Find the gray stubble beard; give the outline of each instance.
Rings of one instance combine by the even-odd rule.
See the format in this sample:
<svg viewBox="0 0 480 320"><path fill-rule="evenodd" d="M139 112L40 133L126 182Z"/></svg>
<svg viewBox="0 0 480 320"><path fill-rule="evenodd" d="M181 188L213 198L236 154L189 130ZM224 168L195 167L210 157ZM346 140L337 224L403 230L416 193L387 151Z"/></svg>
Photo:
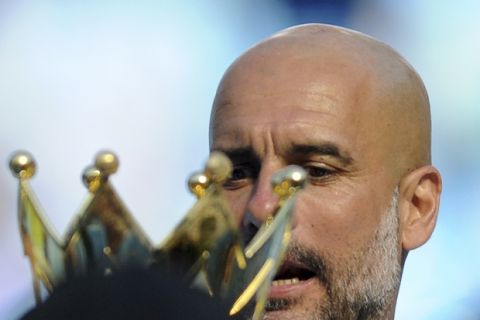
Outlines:
<svg viewBox="0 0 480 320"><path fill-rule="evenodd" d="M288 254L305 264L310 268L315 268L320 281L326 288L327 293L325 298L320 301L310 313L293 319L328 320L367 319L371 320L384 319L396 296L400 284L401 272L401 250L399 244L399 225L398 202L399 194L398 187L394 191L390 205L383 216L371 241L364 247L354 252L347 258L334 257L332 253L324 253L320 255L312 250L301 247L293 242ZM267 302L267 310L286 310L300 301L284 299L278 299ZM264 319L270 319L267 313Z"/></svg>

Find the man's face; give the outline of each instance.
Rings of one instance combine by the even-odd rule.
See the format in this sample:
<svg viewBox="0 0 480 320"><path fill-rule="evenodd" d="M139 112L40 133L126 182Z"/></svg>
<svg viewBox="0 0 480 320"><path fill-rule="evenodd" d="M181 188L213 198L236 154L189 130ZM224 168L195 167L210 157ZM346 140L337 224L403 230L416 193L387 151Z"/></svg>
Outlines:
<svg viewBox="0 0 480 320"><path fill-rule="evenodd" d="M389 126L378 106L380 98L375 96L376 80L366 71L347 64L314 61L310 56L301 54L269 57L260 54L245 58L224 78L217 94L211 128L211 149L225 152L233 160L234 169L231 180L225 185L226 195L239 223L249 233L276 210L278 200L271 190L270 179L273 173L290 164L296 164L305 168L309 175L309 183L296 202L292 234L292 245L278 278L286 281L276 281L272 287L266 318L277 319L348 319L368 314L376 308L384 308L394 300L400 276L400 250L395 191L397 183L390 170L387 151L388 135L383 129Z"/></svg>

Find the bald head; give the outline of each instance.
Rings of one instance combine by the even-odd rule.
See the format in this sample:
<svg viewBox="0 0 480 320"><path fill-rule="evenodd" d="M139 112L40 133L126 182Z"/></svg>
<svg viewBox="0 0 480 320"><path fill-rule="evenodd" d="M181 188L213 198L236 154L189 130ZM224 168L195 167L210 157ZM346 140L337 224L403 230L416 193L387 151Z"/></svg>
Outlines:
<svg viewBox="0 0 480 320"><path fill-rule="evenodd" d="M311 24L283 30L253 47L235 61L225 74L218 89L212 112L211 125L211 141L226 127L218 122L219 116L226 115L222 122L247 113L292 114L296 112L295 108L332 115L339 119L340 129L350 133L350 139L355 139L356 148L374 148L378 154L379 165L389 164L390 169L398 177L415 168L430 163L430 115L428 97L421 79L409 64L389 46L363 34L350 30L329 25ZM268 100L274 96L279 100Z"/></svg>
<svg viewBox="0 0 480 320"><path fill-rule="evenodd" d="M294 270L276 275L279 280L286 278L288 285L276 284L270 293L271 308L264 319L393 319L396 296L400 280L399 271L408 251L422 245L430 237L435 224L442 181L437 170L430 165L430 115L428 98L421 79L409 64L390 47L358 32L327 25L305 25L281 31L253 47L234 62L224 75L217 92L211 116L210 137L211 150L225 151L233 161L233 173L225 187L225 194L235 215L249 235L263 221L274 215L279 201L271 190L270 177L283 167L290 164L300 165L308 172L309 182L296 201L292 235L295 243L287 256L292 264L309 271L309 275Z"/></svg>

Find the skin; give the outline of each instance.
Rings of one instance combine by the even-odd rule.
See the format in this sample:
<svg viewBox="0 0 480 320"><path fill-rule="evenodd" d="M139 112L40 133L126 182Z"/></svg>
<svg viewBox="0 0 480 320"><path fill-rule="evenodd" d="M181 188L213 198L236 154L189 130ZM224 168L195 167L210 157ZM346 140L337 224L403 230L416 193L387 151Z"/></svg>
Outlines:
<svg viewBox="0 0 480 320"><path fill-rule="evenodd" d="M299 196L296 204L292 233L295 246L327 263L329 271L301 283L278 290L270 298L289 302L275 310L267 313L266 318L279 319L313 319L329 306L344 319L393 319L400 277L391 290L384 293L386 302L376 314L354 309L341 313L342 306L332 306L332 290L322 278L340 279L349 276L361 267L366 270L380 262L379 254L369 252L369 248L381 243L380 234L393 234L389 252L395 252L388 261L403 267L408 251L422 245L428 240L435 226L441 189L441 175L430 163L430 115L428 98L421 79L409 64L391 48L367 36L347 29L327 25L313 24L286 29L256 45L235 61L224 75L217 92L212 111L210 130L210 148L228 153L233 162L235 171L226 187L226 195L238 221L246 233L252 233L276 209L278 200L271 191L270 180L273 173L290 164L302 165L309 173L310 183ZM394 212L397 218L386 227L384 222L387 212ZM371 275L359 272L360 282L369 283ZM396 191L398 196L393 210L392 197ZM296 259L292 250L291 259Z"/></svg>

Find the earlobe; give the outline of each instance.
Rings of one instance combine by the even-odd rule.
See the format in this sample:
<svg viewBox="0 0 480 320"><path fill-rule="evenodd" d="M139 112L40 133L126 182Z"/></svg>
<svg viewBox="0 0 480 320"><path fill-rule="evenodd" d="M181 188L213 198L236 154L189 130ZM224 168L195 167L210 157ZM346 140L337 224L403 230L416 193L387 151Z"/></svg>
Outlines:
<svg viewBox="0 0 480 320"><path fill-rule="evenodd" d="M400 196L399 203L400 225L400 231L403 249L407 251L414 249L424 244L430 237L434 229L436 222L438 213L440 197L442 187L441 176L438 170L429 164L411 172L402 179L399 188Z"/></svg>

